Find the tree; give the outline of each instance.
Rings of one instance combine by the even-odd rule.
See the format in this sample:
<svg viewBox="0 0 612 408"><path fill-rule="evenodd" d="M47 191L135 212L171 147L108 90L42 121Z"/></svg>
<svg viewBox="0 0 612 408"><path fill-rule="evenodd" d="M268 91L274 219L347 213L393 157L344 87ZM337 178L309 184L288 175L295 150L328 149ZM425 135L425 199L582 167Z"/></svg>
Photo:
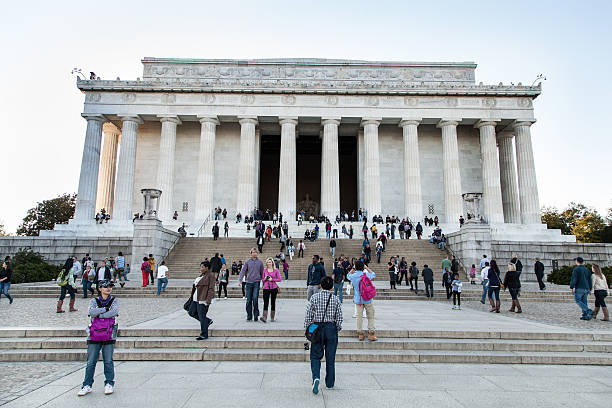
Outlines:
<svg viewBox="0 0 612 408"><path fill-rule="evenodd" d="M581 217L577 218L572 229L572 234L575 235L577 240L581 242L602 242L601 233L606 226L602 217L595 211L588 211Z"/></svg>
<svg viewBox="0 0 612 408"><path fill-rule="evenodd" d="M5 227L2 221L0 219L0 237L2 236L6 236L8 235L5 229Z"/></svg>
<svg viewBox="0 0 612 408"><path fill-rule="evenodd" d="M40 230L52 230L56 224L63 224L67 223L69 219L73 217L75 209L76 194L64 194L59 197L37 203L36 207L29 209L22 223L16 231L18 235L38 236Z"/></svg>
<svg viewBox="0 0 612 408"><path fill-rule="evenodd" d="M541 219L543 223L547 224L547 229L557 229L561 230L561 233L565 235L571 234L571 231L564 219L555 207L543 207L541 211Z"/></svg>

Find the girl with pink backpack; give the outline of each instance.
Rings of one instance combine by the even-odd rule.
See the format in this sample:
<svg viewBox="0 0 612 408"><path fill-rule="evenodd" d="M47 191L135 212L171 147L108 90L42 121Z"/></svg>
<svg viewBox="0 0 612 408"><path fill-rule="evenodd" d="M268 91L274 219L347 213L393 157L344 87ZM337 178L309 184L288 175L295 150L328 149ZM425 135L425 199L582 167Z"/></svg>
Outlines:
<svg viewBox="0 0 612 408"><path fill-rule="evenodd" d="M355 261L354 267L347 277L351 281L354 291L354 295L353 300L356 306L358 337L360 341L364 340L363 323L363 310L365 309L368 322L368 340L372 341L376 341L375 330L375 312L373 300L376 295L376 290L372 281L377 275L367 268L362 260Z"/></svg>
<svg viewBox="0 0 612 408"><path fill-rule="evenodd" d="M102 352L104 366L105 386L105 395L113 394L114 388L114 370L113 355L118 327L115 319L118 315L118 300L114 297L110 295L114 286L113 282L109 280L101 280L98 285L99 296L95 298L91 299L88 310L88 314L92 318L91 323L86 330L88 335L87 342L88 346L87 351L87 363L84 380L81 389L78 393L78 396L84 396L91 392L94 379L96 364L98 360L100 352Z"/></svg>

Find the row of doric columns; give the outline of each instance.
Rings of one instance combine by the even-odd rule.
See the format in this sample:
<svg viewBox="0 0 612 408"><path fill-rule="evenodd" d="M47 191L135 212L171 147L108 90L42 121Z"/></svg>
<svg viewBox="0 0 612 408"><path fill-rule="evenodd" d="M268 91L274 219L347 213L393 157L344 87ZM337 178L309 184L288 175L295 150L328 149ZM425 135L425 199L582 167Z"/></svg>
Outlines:
<svg viewBox="0 0 612 408"><path fill-rule="evenodd" d="M107 124L104 115L84 115L87 125L75 215L75 220L93 220L97 207L111 211L114 221L130 221L133 215L134 182L138 125L143 121L137 116L121 116L121 132L113 125ZM513 132L506 131L496 134L495 127L499 119L482 119L474 127L479 129L482 166L482 215L489 223L539 223L539 202L530 131L531 121L513 122ZM240 135L236 212L248 215L257 205L259 190L259 165L260 134L256 117L239 117ZM363 118L358 139L359 148L363 150L363 176L359 181L359 203L371 214L382 214L378 129L382 118ZM441 129L443 165L443 184L446 222L455 222L463 212L462 191L457 134L458 119L441 119L436 126ZM333 219L340 211L340 198L338 136L340 118L322 118L321 213ZM220 123L214 116L198 117L201 125L194 222L202 221L213 211L214 168L216 128ZM403 131L405 215L416 221L423 217L418 129L421 119L403 119L399 124ZM281 128L281 145L279 174L278 211L288 220L296 217L296 117L281 117L279 121ZM165 222L170 221L173 213L173 192L176 134L180 119L175 115L159 115L162 124L156 185L162 192L159 217ZM116 167L119 137L120 141L119 163ZM103 152L99 151L104 133ZM516 150L516 165L514 158L513 146Z"/></svg>

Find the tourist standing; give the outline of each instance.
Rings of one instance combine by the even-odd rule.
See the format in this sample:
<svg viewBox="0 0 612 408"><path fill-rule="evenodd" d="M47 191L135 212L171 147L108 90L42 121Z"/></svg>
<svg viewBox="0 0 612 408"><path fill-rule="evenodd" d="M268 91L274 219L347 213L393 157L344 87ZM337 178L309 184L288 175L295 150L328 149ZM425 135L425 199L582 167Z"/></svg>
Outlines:
<svg viewBox="0 0 612 408"><path fill-rule="evenodd" d="M415 262L413 261L410 266L409 271L410 279L409 277L411 289L412 290L417 294L418 294L418 276L419 272ZM414 288L413 285L413 281L414 283Z"/></svg>
<svg viewBox="0 0 612 408"><path fill-rule="evenodd" d="M244 263L239 276L239 282L244 279L246 282L245 288L246 294L246 305L247 321L257 321L259 316L258 299L260 284L262 280L264 266L261 260L258 259L257 249L253 248L250 251L250 258Z"/></svg>
<svg viewBox="0 0 612 408"><path fill-rule="evenodd" d="M263 251L263 246L265 242L264 236L263 235L259 235L257 238L257 247L259 251L259 253L262 253Z"/></svg>
<svg viewBox="0 0 612 408"><path fill-rule="evenodd" d="M335 256L335 252L337 244L334 238L332 237L329 243L331 256L333 259Z"/></svg>
<svg viewBox="0 0 612 408"><path fill-rule="evenodd" d="M602 320L605 321L609 321L609 315L605 299L608 293L608 284L605 276L602 272L600 266L596 264L592 264L592 270L593 274L592 277L592 286L594 291L595 299L595 307L593 313L593 318L595 319L601 307L604 316Z"/></svg>
<svg viewBox="0 0 612 408"><path fill-rule="evenodd" d="M279 270L275 268L274 261L270 258L267 257L262 277L263 285L263 293L264 309L260 321L267 323L268 307L270 303L270 313L271 321L275 321L275 306L279 288L277 283L282 280Z"/></svg>
<svg viewBox="0 0 612 408"><path fill-rule="evenodd" d="M159 294L163 291L164 293L168 284L168 268L165 264L165 261L162 261L157 271L157 295L161 295Z"/></svg>
<svg viewBox="0 0 612 408"><path fill-rule="evenodd" d="M148 262L150 265L150 269L149 273L151 281L150 282L151 285L155 284L154 283L154 277L156 260L155 259L153 256L153 254L149 254L148 257Z"/></svg>
<svg viewBox="0 0 612 408"><path fill-rule="evenodd" d="M298 246L298 258L303 258L304 256L305 245L302 240L300 240Z"/></svg>
<svg viewBox="0 0 612 408"><path fill-rule="evenodd" d="M285 280L288 280L288 278L289 264L288 264L286 259L283 259L282 263L283 271L285 278Z"/></svg>
<svg viewBox="0 0 612 408"><path fill-rule="evenodd" d="M218 279L218 276L222 266L222 262L218 252L211 258L210 263L210 268L216 280Z"/></svg>
<svg viewBox="0 0 612 408"><path fill-rule="evenodd" d="M92 286L96 276L95 270L90 265L86 265L84 273L82 279L83 294L83 298L87 298L87 292L90 291L93 297L94 293L94 290L93 292Z"/></svg>
<svg viewBox="0 0 612 408"><path fill-rule="evenodd" d="M500 292L501 280L499 275L500 273L499 269L495 260L491 260L490 265L488 272L488 295L491 306L490 312L500 313L500 298L499 294Z"/></svg>
<svg viewBox="0 0 612 408"><path fill-rule="evenodd" d="M522 309L518 299L518 296L520 288L520 280L515 264L511 263L507 267L507 271L505 275L503 283L504 289L508 289L511 296L512 301L512 305L508 312L515 312L516 307L516 313L522 313Z"/></svg>
<svg viewBox="0 0 612 408"><path fill-rule="evenodd" d="M334 295L338 296L341 303L343 302L343 286L345 278L345 270L341 263L337 263L333 271L332 275L333 283Z"/></svg>
<svg viewBox="0 0 612 408"><path fill-rule="evenodd" d="M291 242L287 249L291 261L292 260L295 255L295 247L292 241Z"/></svg>
<svg viewBox="0 0 612 408"><path fill-rule="evenodd" d="M405 257L402 257L400 262L399 263L400 276L399 277L398 283L401 287L401 283L404 278L405 281L405 285L408 286L408 279L409 281L408 274L408 265L405 259Z"/></svg>
<svg viewBox="0 0 612 408"><path fill-rule="evenodd" d="M213 240L217 240L219 236L219 227L218 222L215 222L215 224L212 228L212 230Z"/></svg>
<svg viewBox="0 0 612 408"><path fill-rule="evenodd" d="M354 269L348 274L348 279L350 280L353 287L354 293L353 301L356 306L358 337L360 341L364 340L363 323L363 312L365 308L368 324L368 340L376 342L377 338L375 335L375 309L373 303L373 299L366 300L362 298L360 291L360 284L361 280L364 275L372 281L376 276L376 274L368 269L362 261L358 259L355 263Z"/></svg>
<svg viewBox="0 0 612 408"><path fill-rule="evenodd" d="M433 298L434 296L434 288L433 286L434 282L434 278L433 269L429 268L427 264L425 264L421 273L425 287L426 297L429 298Z"/></svg>
<svg viewBox="0 0 612 408"><path fill-rule="evenodd" d="M543 264L540 260L539 258L535 258L534 270L539 286L539 290L543 292L546 288L546 287L543 281L545 268Z"/></svg>
<svg viewBox="0 0 612 408"><path fill-rule="evenodd" d="M486 261L481 268L481 283L483 287L483 289L481 298L480 302L485 305L485 300L487 296L488 292L488 274L490 267L489 261Z"/></svg>
<svg viewBox="0 0 612 408"><path fill-rule="evenodd" d="M591 320L594 312L588 306L588 295L592 289L592 283L591 274L585 266L583 265L584 261L582 257L575 258L576 266L573 270L570 284L570 288L574 296L576 304L581 308L582 312L581 320Z"/></svg>
<svg viewBox="0 0 612 408"><path fill-rule="evenodd" d="M470 280L470 284L475 284L476 269L475 264L472 264L469 274Z"/></svg>
<svg viewBox="0 0 612 408"><path fill-rule="evenodd" d="M208 338L208 328L214 322L207 316L215 291L215 277L210 271L210 262L204 261L200 263L201 274L194 282L191 293L192 299L191 308L197 308L197 315L200 322L201 330L200 334L195 340L204 340Z"/></svg>
<svg viewBox="0 0 612 408"><path fill-rule="evenodd" d="M417 224L415 228L416 236L417 234L417 239L421 239L423 232L423 228L419 221Z"/></svg>
<svg viewBox="0 0 612 408"><path fill-rule="evenodd" d="M13 297L9 293L10 285L11 287L12 270L10 266L10 262L6 261L2 263L2 268L0 271L0 299L3 294L9 300L9 304L13 304Z"/></svg>
<svg viewBox="0 0 612 408"><path fill-rule="evenodd" d="M143 261L141 265L142 279L142 283L143 281L142 287L147 287L149 283L149 276L152 272L151 264L149 262L147 257L143 257Z"/></svg>
<svg viewBox="0 0 612 408"><path fill-rule="evenodd" d="M125 259L122 252L118 252L118 255L116 261L116 265L117 275L119 276L120 284L121 287L124 287L125 283L124 281L125 277Z"/></svg>
<svg viewBox="0 0 612 408"><path fill-rule="evenodd" d="M219 287L218 288L218 297L220 300L221 296L221 291L223 288L224 294L224 298L226 299L228 298L227 294L227 290L229 277L229 271L225 263L223 263L221 267L221 269L219 273L218 280Z"/></svg>
<svg viewBox="0 0 612 408"><path fill-rule="evenodd" d="M321 325L319 341L311 345L310 352L312 383L312 392L318 395L320 379L320 370L321 360L325 354L326 364L326 369L325 384L328 389L333 389L335 382L335 357L338 341L338 332L342 330L343 317L342 312L341 303L337 297L331 293L333 282L330 277L324 277L321 282L322 291L312 296L312 297L307 307L304 325L305 330L313 323L318 323Z"/></svg>
<svg viewBox="0 0 612 408"><path fill-rule="evenodd" d="M69 257L66 261L56 281L60 288L60 296L57 303L57 313L64 313L62 306L67 292L70 296L69 311L72 312L78 311L74 306L76 294L76 284L74 280L73 261L73 257Z"/></svg>
<svg viewBox="0 0 612 408"><path fill-rule="evenodd" d="M462 282L458 273L454 273L452 279L452 290L453 306L453 310L461 310L461 301L460 296L461 298Z"/></svg>
<svg viewBox="0 0 612 408"><path fill-rule="evenodd" d="M115 286L111 280L104 280L99 283L98 288L99 296L90 300L88 314L91 318L91 324L88 330L87 347L87 362L84 381L83 381L81 390L78 392L78 396L84 396L92 391L92 387L94 380L95 369L101 351L104 366L105 386L105 395L113 394L114 388L114 370L113 355L117 332L117 327L115 320L119 313L118 301L115 297L111 296L112 288ZM107 330L94 330L92 333L92 329L97 327L108 328Z"/></svg>
<svg viewBox="0 0 612 408"><path fill-rule="evenodd" d="M396 286L397 274L396 270L396 266L394 262L394 257L391 257L389 262L388 263L388 270L390 286L390 289L397 289Z"/></svg>
<svg viewBox="0 0 612 408"><path fill-rule="evenodd" d="M227 221L226 221L224 225L224 237L229 237L229 225Z"/></svg>
<svg viewBox="0 0 612 408"><path fill-rule="evenodd" d="M326 273L323 265L320 263L320 259L319 255L313 255L312 259L312 263L308 266L307 287L307 300L310 301L312 295L320 291L320 285L322 278L326 276Z"/></svg>

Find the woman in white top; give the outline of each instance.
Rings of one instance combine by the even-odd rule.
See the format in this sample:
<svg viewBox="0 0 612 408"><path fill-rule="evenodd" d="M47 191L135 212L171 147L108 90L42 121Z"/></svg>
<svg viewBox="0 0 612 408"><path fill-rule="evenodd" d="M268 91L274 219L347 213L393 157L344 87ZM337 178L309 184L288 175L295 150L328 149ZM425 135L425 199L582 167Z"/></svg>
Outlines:
<svg viewBox="0 0 612 408"><path fill-rule="evenodd" d="M595 298L595 307L593 313L593 319L595 319L597 315L600 308L601 308L604 315L602 321L609 321L609 313L605 302L605 298L607 295L608 284L605 275L603 274L599 265L593 264L592 267L592 284L594 292Z"/></svg>
<svg viewBox="0 0 612 408"><path fill-rule="evenodd" d="M168 282L168 267L165 265L165 261L162 261L160 265L157 270L157 295L161 295L159 294L166 289Z"/></svg>

